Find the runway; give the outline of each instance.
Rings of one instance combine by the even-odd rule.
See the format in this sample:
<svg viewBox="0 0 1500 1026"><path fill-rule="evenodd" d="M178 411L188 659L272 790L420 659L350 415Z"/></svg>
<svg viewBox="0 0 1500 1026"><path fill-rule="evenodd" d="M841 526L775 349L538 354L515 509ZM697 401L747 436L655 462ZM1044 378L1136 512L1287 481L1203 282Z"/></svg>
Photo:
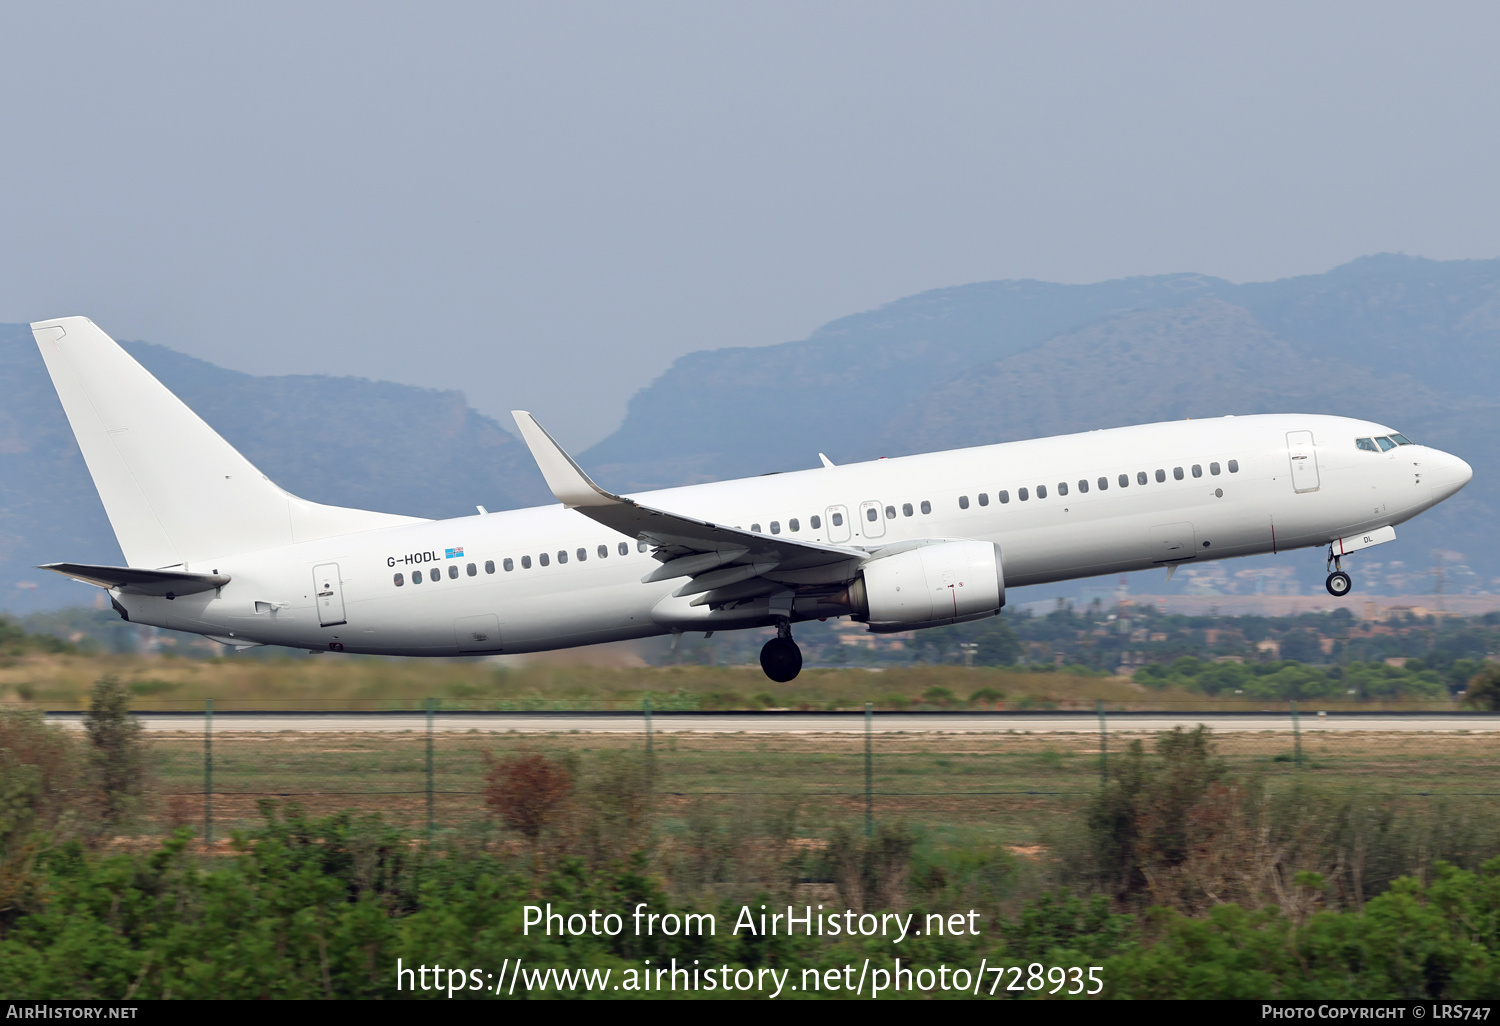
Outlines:
<svg viewBox="0 0 1500 1026"><path fill-rule="evenodd" d="M885 712L872 715L870 729L880 733L1097 733L1101 725L1096 712L1041 712ZM856 712L655 712L650 720L654 733L858 734L866 729L864 713ZM213 714L212 732L294 732L385 733L426 731L428 718L421 712L227 711ZM642 713L600 712L436 712L431 729L444 732L631 733L646 729ZM1357 712L1320 715L1315 712L1301 714L1297 727L1304 732L1500 732L1500 713ZM1289 713L1159 712L1107 713L1108 732L1152 732L1204 724L1214 731L1237 733L1293 730ZM153 732L203 732L206 720L202 712L143 712L135 714L145 730ZM47 721L72 728L82 728L81 712L50 712Z"/></svg>

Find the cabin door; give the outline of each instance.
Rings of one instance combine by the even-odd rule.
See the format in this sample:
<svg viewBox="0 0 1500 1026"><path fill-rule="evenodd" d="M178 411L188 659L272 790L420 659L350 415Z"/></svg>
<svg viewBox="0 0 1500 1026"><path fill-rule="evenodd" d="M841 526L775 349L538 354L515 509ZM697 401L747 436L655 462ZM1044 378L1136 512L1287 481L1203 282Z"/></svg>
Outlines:
<svg viewBox="0 0 1500 1026"><path fill-rule="evenodd" d="M342 585L338 563L328 563L315 566L314 574L315 599L321 626L334 626L346 623Z"/></svg>
<svg viewBox="0 0 1500 1026"><path fill-rule="evenodd" d="M1293 431L1287 433L1288 448L1294 492L1300 493L1316 491L1320 486L1319 473L1313 435L1311 431Z"/></svg>
<svg viewBox="0 0 1500 1026"><path fill-rule="evenodd" d="M885 524L881 504L878 500L868 500L861 503L860 508L860 525L863 537L872 538L882 537L885 532Z"/></svg>

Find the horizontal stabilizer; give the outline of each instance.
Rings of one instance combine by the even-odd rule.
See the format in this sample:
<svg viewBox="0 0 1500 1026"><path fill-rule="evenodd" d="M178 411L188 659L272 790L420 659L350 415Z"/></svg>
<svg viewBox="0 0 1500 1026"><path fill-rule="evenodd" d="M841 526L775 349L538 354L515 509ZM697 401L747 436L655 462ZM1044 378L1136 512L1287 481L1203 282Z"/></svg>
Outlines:
<svg viewBox="0 0 1500 1026"><path fill-rule="evenodd" d="M229 575L81 564L63 562L42 565L38 568L50 570L107 589L119 589L127 593L158 596L172 596L192 594L212 590L226 585L231 579Z"/></svg>

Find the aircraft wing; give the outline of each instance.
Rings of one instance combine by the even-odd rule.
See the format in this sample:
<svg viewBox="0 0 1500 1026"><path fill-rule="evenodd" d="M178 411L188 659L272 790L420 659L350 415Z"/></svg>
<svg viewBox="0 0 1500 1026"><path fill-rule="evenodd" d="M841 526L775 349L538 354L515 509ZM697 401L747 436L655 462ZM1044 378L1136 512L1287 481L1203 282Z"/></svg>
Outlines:
<svg viewBox="0 0 1500 1026"><path fill-rule="evenodd" d="M867 555L864 550L761 534L649 507L599 488L530 413L513 410L513 416L550 489L562 504L616 531L650 544L662 565L642 579L646 583L688 576L692 579L676 591L675 596L698 595L693 605L738 601L782 589L788 584L831 585L850 581Z"/></svg>

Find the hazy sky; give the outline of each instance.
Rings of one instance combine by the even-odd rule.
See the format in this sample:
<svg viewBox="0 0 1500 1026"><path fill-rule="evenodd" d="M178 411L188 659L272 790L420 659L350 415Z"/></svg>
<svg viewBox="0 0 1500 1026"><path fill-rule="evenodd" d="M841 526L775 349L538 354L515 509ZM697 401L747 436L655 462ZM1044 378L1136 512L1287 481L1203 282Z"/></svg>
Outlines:
<svg viewBox="0 0 1500 1026"><path fill-rule="evenodd" d="M339 372L463 390L486 413L529 407L568 445L596 442L617 424L629 396L685 351L799 339L826 320L933 287L1014 276L1077 282L1188 269L1248 281L1319 271L1372 251L1401 251L1438 258L1499 256L1500 4L1223 4L541 3L46 3L1 6L0 322L85 313L118 338L145 338L251 373Z"/></svg>

